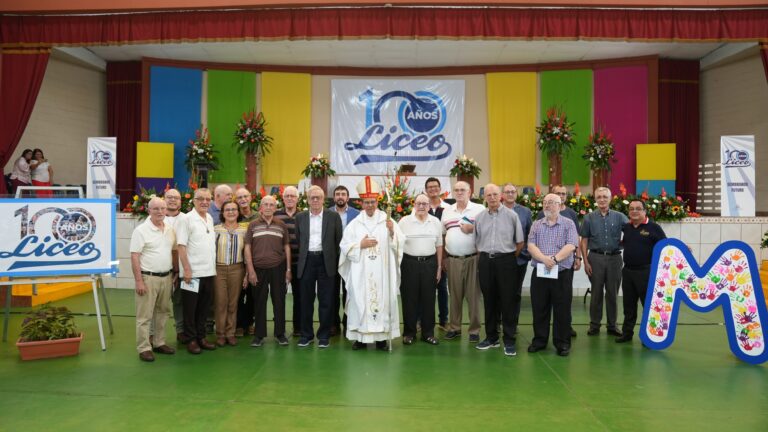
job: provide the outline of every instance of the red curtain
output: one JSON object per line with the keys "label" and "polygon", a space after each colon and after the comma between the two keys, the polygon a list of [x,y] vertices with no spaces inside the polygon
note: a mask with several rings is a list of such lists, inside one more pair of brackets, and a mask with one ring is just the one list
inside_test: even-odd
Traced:
{"label": "red curtain", "polygon": [[[26,127],[40,89],[44,77],[48,59],[50,55],[50,49],[30,48],[26,49],[8,49],[2,51],[0,74],[0,166],[4,166],[8,163],[20,140]],[[0,194],[7,194],[5,181],[0,181]]]}
{"label": "red curtain", "polygon": [[695,60],[659,60],[659,110],[658,143],[676,143],[676,182],[677,194],[688,200],[691,210],[695,211],[697,203],[699,150],[699,62]]}
{"label": "red curtain", "polygon": [[594,9],[442,8],[373,7],[369,8],[310,8],[222,11],[166,12],[81,16],[0,16],[0,43],[7,48],[32,43],[52,46],[64,44],[85,45],[104,45],[142,42],[147,43],[260,40],[351,39],[391,37],[397,39],[539,39],[556,38],[560,40],[676,41],[680,42],[768,40],[768,9],[761,8],[737,10],[733,9],[692,10]]}
{"label": "red curtain", "polygon": [[131,200],[134,193],[136,173],[136,142],[140,140],[141,120],[142,62],[108,62],[106,71],[107,77],[107,107],[108,135],[117,138],[117,193],[120,197],[120,209]]}
{"label": "red curtain", "polygon": [[766,78],[768,81],[768,42],[760,42],[760,51],[765,73],[766,74]]}

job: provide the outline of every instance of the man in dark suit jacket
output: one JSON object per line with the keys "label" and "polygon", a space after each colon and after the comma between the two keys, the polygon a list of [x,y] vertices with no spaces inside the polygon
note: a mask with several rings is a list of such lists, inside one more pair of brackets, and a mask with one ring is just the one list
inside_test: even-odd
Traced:
{"label": "man in dark suit jacket", "polygon": [[297,346],[305,347],[311,344],[314,337],[313,317],[314,313],[315,286],[317,286],[318,307],[320,324],[317,334],[319,348],[327,348],[333,323],[332,312],[334,284],[338,266],[339,246],[342,236],[342,226],[341,219],[337,213],[324,208],[324,192],[319,186],[312,186],[308,191],[309,211],[300,212],[296,217],[296,233],[299,244],[298,268],[298,276],[301,281],[301,336]]}
{"label": "man in dark suit jacket", "polygon": [[[360,211],[353,207],[349,206],[349,191],[344,185],[339,185],[334,190],[333,199],[334,205],[329,209],[337,213],[341,216],[342,226],[344,230],[348,224],[359,215]],[[343,320],[339,312],[341,306],[346,304],[347,293],[345,283],[337,273],[333,295],[333,303],[331,312],[333,320],[333,325],[331,329],[331,336],[334,336],[340,332],[342,325],[346,326],[346,314],[343,314]]]}

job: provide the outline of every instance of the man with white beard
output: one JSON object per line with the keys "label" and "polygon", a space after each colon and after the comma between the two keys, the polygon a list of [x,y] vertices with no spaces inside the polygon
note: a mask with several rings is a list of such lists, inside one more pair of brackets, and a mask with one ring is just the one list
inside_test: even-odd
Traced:
{"label": "man with white beard", "polygon": [[528,238],[528,249],[532,259],[531,263],[534,268],[532,275],[531,298],[534,326],[534,337],[528,349],[529,354],[546,348],[549,337],[550,316],[553,316],[553,343],[559,356],[569,356],[570,350],[571,302],[570,285],[573,269],[574,253],[578,244],[578,233],[574,222],[559,213],[561,202],[559,195],[549,193],[543,200],[545,218],[535,221]]}

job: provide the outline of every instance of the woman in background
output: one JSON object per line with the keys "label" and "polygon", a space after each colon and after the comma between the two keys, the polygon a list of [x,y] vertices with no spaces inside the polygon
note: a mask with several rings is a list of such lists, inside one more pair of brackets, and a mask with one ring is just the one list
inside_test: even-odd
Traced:
{"label": "woman in background", "polygon": [[29,149],[25,149],[14,164],[11,176],[10,177],[12,184],[12,189],[11,193],[15,193],[16,189],[20,186],[31,186],[31,170],[35,169],[37,165],[37,161],[33,159],[33,151]]}
{"label": "woman in background", "polygon": [[[51,186],[53,183],[53,171],[51,165],[45,158],[42,149],[36,148],[33,152],[33,160],[37,161],[37,165],[31,172],[31,181],[33,186]],[[37,197],[46,198],[51,198],[53,195],[52,190],[47,189],[36,190]]]}

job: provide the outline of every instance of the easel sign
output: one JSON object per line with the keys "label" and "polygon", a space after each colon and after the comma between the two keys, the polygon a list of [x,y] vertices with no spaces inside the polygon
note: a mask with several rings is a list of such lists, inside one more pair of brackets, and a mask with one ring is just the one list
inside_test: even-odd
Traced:
{"label": "easel sign", "polygon": [[111,199],[0,199],[0,276],[25,277],[117,273],[115,235],[115,201]]}
{"label": "easel sign", "polygon": [[[1,285],[8,285],[3,334],[3,341],[7,340],[7,335],[12,285],[41,283],[34,278],[42,276],[55,276],[58,278],[42,283],[91,281],[102,350],[106,349],[101,319],[97,288],[100,283],[100,275],[106,273],[116,274],[118,270],[115,236],[116,212],[116,199],[11,199],[0,199],[0,276],[10,277],[11,281],[1,281]],[[104,302],[111,329],[112,322],[105,296]]]}

